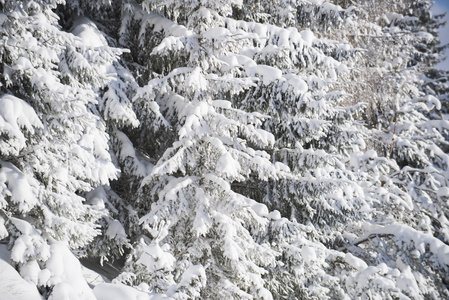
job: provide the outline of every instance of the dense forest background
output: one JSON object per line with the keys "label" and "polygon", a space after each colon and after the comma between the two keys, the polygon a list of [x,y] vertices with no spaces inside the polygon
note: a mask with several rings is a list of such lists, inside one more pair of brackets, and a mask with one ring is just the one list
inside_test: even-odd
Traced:
{"label": "dense forest background", "polygon": [[448,71],[436,68],[446,47],[438,41],[438,30],[443,24],[443,16],[430,13],[433,1],[423,0],[45,0],[0,0],[0,291],[5,300],[34,299],[391,299],[449,299],[449,132]]}

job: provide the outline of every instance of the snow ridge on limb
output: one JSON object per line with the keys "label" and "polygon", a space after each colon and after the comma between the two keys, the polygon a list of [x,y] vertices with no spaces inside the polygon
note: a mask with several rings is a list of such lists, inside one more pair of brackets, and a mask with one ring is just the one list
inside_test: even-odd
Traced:
{"label": "snow ridge on limb", "polygon": [[371,238],[378,236],[394,236],[398,243],[402,242],[416,249],[415,253],[418,257],[424,254],[428,249],[436,258],[435,264],[443,267],[448,268],[449,264],[449,246],[437,238],[428,233],[421,232],[414,229],[409,226],[402,224],[392,224],[384,227],[376,228],[366,233],[354,241],[354,244],[357,245],[365,242]]}

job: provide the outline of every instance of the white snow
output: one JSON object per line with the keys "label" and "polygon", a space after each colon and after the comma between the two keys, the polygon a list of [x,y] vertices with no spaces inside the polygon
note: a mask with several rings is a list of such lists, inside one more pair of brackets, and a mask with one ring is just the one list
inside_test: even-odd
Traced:
{"label": "white snow", "polygon": [[105,277],[90,269],[83,266],[81,266],[82,272],[82,274],[86,281],[90,286],[94,287],[101,283],[110,282]]}
{"label": "white snow", "polygon": [[252,67],[248,68],[249,73],[253,76],[257,76],[261,78],[263,82],[264,85],[267,85],[273,82],[282,78],[282,72],[280,69],[273,67],[265,65],[259,65]]}
{"label": "white snow", "polygon": [[[33,108],[26,102],[14,96],[6,94],[0,98],[0,133],[4,134],[11,138],[6,141],[12,146],[11,152],[19,153],[17,152],[26,146],[26,139],[22,130],[26,131],[30,133],[34,133],[34,128],[42,128],[43,125],[37,116]],[[0,143],[1,148],[6,147],[1,145],[3,143]]]}
{"label": "white snow", "polygon": [[96,298],[87,283],[84,277],[80,262],[78,260],[70,251],[66,245],[62,243],[55,243],[51,245],[51,257],[46,261],[44,270],[46,269],[50,271],[51,276],[46,283],[48,285],[54,285],[54,287],[50,299],[55,300],[65,299],[76,300],[95,300]]}
{"label": "white snow", "polygon": [[152,166],[146,166],[138,157],[135,151],[134,146],[130,140],[126,135],[126,134],[118,130],[114,130],[114,134],[118,141],[120,146],[119,152],[121,160],[125,161],[128,157],[132,159],[132,163],[131,170],[135,175],[144,177],[147,176]]}
{"label": "white snow", "polygon": [[232,103],[230,101],[224,100],[216,100],[212,102],[212,105],[217,108],[230,109],[232,108]]}
{"label": "white snow", "polygon": [[[219,267],[225,267],[225,273],[216,274],[221,287],[230,287],[248,298],[271,298],[270,292],[262,288],[265,278],[259,275],[280,270],[289,274],[312,293],[316,288],[325,298],[328,289],[342,285],[334,295],[353,292],[351,285],[343,286],[352,280],[357,291],[345,297],[380,299],[377,289],[396,292],[400,289],[412,298],[423,295],[422,286],[430,281],[400,258],[388,261],[389,257],[372,257],[387,262],[375,267],[366,255],[383,255],[372,248],[359,247],[356,255],[329,249],[314,239],[334,237],[333,226],[320,227],[335,210],[342,208],[380,222],[373,225],[365,219],[345,224],[345,236],[356,242],[373,242],[372,235],[388,235],[402,251],[410,249],[410,259],[418,259],[426,250],[440,268],[449,266],[449,246],[433,235],[430,217],[437,218],[443,232],[447,226],[446,214],[434,210],[438,201],[449,204],[447,181],[449,158],[435,143],[427,144],[421,136],[405,137],[421,130],[436,141],[449,126],[446,120],[429,120],[421,115],[416,116],[417,121],[398,126],[395,146],[412,155],[422,150],[436,165],[413,170],[409,167],[398,168],[391,157],[381,157],[373,150],[356,152],[367,147],[361,137],[351,138],[354,131],[367,138],[373,132],[352,119],[344,120],[352,125],[341,126],[337,114],[344,116],[346,107],[335,107],[333,101],[346,106],[345,96],[359,97],[359,93],[343,95],[334,89],[345,88],[345,84],[333,84],[341,73],[348,73],[347,79],[357,79],[358,54],[337,61],[327,53],[335,50],[354,51],[346,41],[336,42],[317,38],[312,31],[221,18],[216,12],[201,5],[208,1],[191,1],[186,5],[201,4],[188,18],[199,16],[226,26],[207,29],[198,35],[164,17],[142,11],[142,7],[156,11],[165,6],[174,19],[181,16],[170,7],[180,5],[173,0],[157,3],[133,0],[124,5],[124,14],[133,15],[131,20],[122,19],[123,26],[140,26],[139,38],[143,48],[150,28],[160,45],[155,45],[152,55],[175,55],[189,53],[187,67],[172,70],[168,76],[152,74],[150,84],[138,91],[135,100],[145,101],[147,112],[157,116],[157,122],[141,126],[171,125],[175,137],[155,167],[136,149],[127,135],[115,128],[140,125],[127,95],[136,94],[132,84],[123,79],[116,58],[121,50],[109,48],[106,37],[91,20],[82,17],[75,20],[72,32],[76,36],[72,60],[74,68],[85,69],[106,80],[94,88],[85,103],[91,103],[94,126],[86,128],[84,119],[72,129],[81,138],[75,139],[72,166],[53,167],[46,173],[65,183],[79,178],[86,185],[73,183],[73,189],[83,193],[95,188],[85,199],[90,209],[105,213],[114,201],[108,202],[108,194],[100,184],[109,184],[107,167],[93,170],[77,161],[87,157],[110,163],[112,151],[131,180],[156,183],[151,191],[158,200],[135,215],[143,216],[138,225],[148,230],[154,239],[140,248],[137,271],[144,270],[165,284],[171,285],[167,296],[149,293],[151,281],[136,287],[106,283],[99,275],[84,268],[66,245],[47,238],[46,226],[58,226],[50,218],[35,228],[30,216],[18,218],[17,211],[25,215],[42,202],[51,204],[52,198],[36,198],[44,187],[31,176],[40,157],[18,158],[23,172],[10,163],[0,161],[0,210],[6,209],[8,217],[0,216],[0,238],[9,235],[4,223],[18,230],[11,253],[0,244],[0,298],[8,300],[40,299],[35,284],[51,287],[51,300],[133,300],[166,299],[191,289],[197,292],[208,282],[206,278],[217,265],[201,265],[199,260],[188,261],[215,247],[227,258]],[[11,95],[0,97],[0,153],[14,157],[30,144],[29,137],[44,127],[30,104]],[[30,35],[30,40],[19,41],[11,38],[6,41],[11,50],[22,46],[26,50],[16,57],[13,67],[4,66],[5,79],[37,68],[42,60],[44,66],[30,82],[38,90],[62,84],[56,75],[60,54],[58,48],[33,50],[43,43]],[[290,222],[277,210],[270,212],[266,205],[247,198],[231,190],[231,183],[250,175],[266,181],[273,197],[287,193],[291,201],[299,200],[308,206],[301,212],[291,208]],[[310,135],[313,143],[298,141],[296,149],[291,148],[295,138],[285,143],[292,156],[278,160],[273,151],[279,151],[273,133],[260,129],[278,130],[277,125],[305,139]],[[394,64],[408,92],[401,94],[414,94],[415,82],[409,82],[401,69],[410,57],[396,55],[393,48],[392,55],[381,68],[374,57],[372,64],[380,75]],[[425,111],[441,109],[441,102],[434,96],[417,97],[402,118],[413,120],[417,107]],[[324,17],[341,12],[341,8],[323,0],[305,0],[306,10]],[[433,215],[419,220],[420,231],[403,224],[391,223],[393,219],[409,222],[408,210],[419,208],[422,203]],[[107,237],[112,240],[127,239],[125,227],[108,215]],[[314,184],[298,188],[289,180],[321,184],[326,194],[313,195]],[[193,233],[194,242],[178,243],[174,229]],[[398,22],[415,21],[410,17],[386,13],[384,20]],[[7,16],[0,13],[0,26],[25,13],[19,10]],[[334,254],[338,259],[339,274],[326,274]],[[415,171],[428,175],[421,187],[415,186]],[[213,99],[217,94],[245,107],[245,111],[234,108],[231,101]],[[378,34],[363,22],[367,32],[354,32],[362,37]],[[280,1],[284,18],[289,14],[290,1]],[[89,52],[103,63],[96,66],[82,51]],[[275,106],[283,101],[290,101],[285,113]],[[303,216],[308,226],[296,223],[295,214]],[[212,42],[227,44],[218,50],[207,46]],[[246,111],[260,108],[272,117]],[[417,33],[419,38],[430,41],[433,37],[426,33]],[[199,165],[206,171],[202,175],[190,171]],[[203,145],[212,150],[208,153],[197,153]],[[299,170],[292,176],[286,162]],[[421,194],[407,195],[415,188],[422,188]],[[181,228],[178,222],[182,221],[194,228]],[[20,274],[9,264],[10,260],[17,264]],[[284,199],[273,199],[274,205],[283,203]],[[401,30],[393,25],[389,34]],[[292,163],[289,159],[296,155],[302,156]],[[363,79],[357,86],[363,94]],[[394,210],[384,212],[385,203]],[[112,150],[106,132],[111,133]],[[289,179],[278,183],[277,179],[284,176]],[[15,206],[12,217],[7,209]],[[94,98],[97,91],[102,95],[101,99]],[[43,213],[51,211],[42,204]],[[314,204],[330,210],[315,209]],[[266,236],[272,228],[275,236]],[[355,294],[367,291],[375,295]],[[120,124],[105,128],[118,120]],[[268,251],[251,251],[265,247]],[[174,65],[182,65],[184,57]],[[349,245],[348,252],[357,247]],[[341,182],[346,185],[333,188]],[[82,197],[74,196],[81,203]]]}
{"label": "white snow", "polygon": [[422,100],[426,101],[426,104],[429,109],[430,110],[434,108],[438,110],[441,110],[441,103],[439,99],[431,95],[428,95]]}
{"label": "white snow", "polygon": [[304,261],[310,266],[316,261],[317,257],[315,250],[312,247],[308,246],[304,246],[301,250],[301,256]]}
{"label": "white snow", "polygon": [[[253,200],[249,200],[247,201],[251,206],[251,208],[258,216],[263,217],[268,217],[269,213],[269,211],[266,205],[261,203],[259,203]],[[277,216],[272,215],[271,216],[275,218]]]}
{"label": "white snow", "polygon": [[312,46],[315,39],[316,39],[312,31],[311,31],[307,29],[300,32],[301,37],[306,45],[310,47]]}
{"label": "white snow", "polygon": [[270,212],[267,217],[272,220],[276,221],[282,218],[282,217],[279,211],[277,210],[273,210],[275,211]]}
{"label": "white snow", "polygon": [[0,260],[0,296],[2,300],[41,300],[43,299],[40,295],[35,285],[24,280],[20,275],[13,267],[3,260]]}
{"label": "white snow", "polygon": [[206,91],[209,85],[208,81],[206,80],[202,71],[201,68],[198,67],[193,69],[188,74],[187,72],[184,83],[187,89],[188,88],[198,91]]}
{"label": "white snow", "polygon": [[145,30],[150,26],[154,26],[153,31],[163,31],[166,36],[183,37],[188,36],[192,34],[186,27],[179,25],[172,21],[166,18],[160,16],[156,14],[148,13],[144,13],[140,16],[136,16],[142,18],[141,30],[138,37],[143,37],[145,34]]}
{"label": "white snow", "polygon": [[31,178],[27,176],[10,163],[1,161],[0,176],[0,186],[1,190],[0,195],[0,208],[6,205],[5,197],[10,197],[10,202],[18,207],[20,211],[25,213],[31,210],[38,202],[37,195],[38,191],[37,183]]}
{"label": "white snow", "polygon": [[244,55],[234,55],[231,57],[233,57],[237,60],[238,64],[245,68],[246,69],[251,70],[252,67],[256,67],[257,65],[255,61],[249,57]]}
{"label": "white snow", "polygon": [[226,36],[231,34],[229,30],[225,28],[221,27],[215,27],[208,30],[202,34],[203,37],[210,40],[215,39],[221,39]]}
{"label": "white snow", "polygon": [[205,285],[206,277],[205,270],[203,266],[201,265],[191,265],[183,274],[181,280],[179,284],[179,286],[183,286],[183,285],[187,286],[199,279],[201,280],[203,285]]}
{"label": "white snow", "polygon": [[5,220],[1,215],[0,218],[0,240],[8,236],[9,234],[5,225]]}
{"label": "white snow", "polygon": [[160,44],[159,42],[158,46],[153,49],[152,54],[153,55],[161,54],[165,52],[166,51],[178,51],[184,48],[184,45],[180,38],[179,38],[172,36],[167,36]]}
{"label": "white snow", "polygon": [[[100,102],[100,108],[104,110],[104,114],[106,115],[106,119],[110,118],[115,120],[119,120],[134,127],[139,125],[135,112],[132,110],[130,102],[124,91],[126,85],[131,83],[123,83],[119,75],[127,77],[126,71],[123,67],[117,66],[117,68],[110,62],[107,61],[102,64],[97,66],[98,75],[107,81],[107,89]],[[86,17],[78,17],[74,22],[71,33],[80,38],[85,46],[97,48],[108,47],[108,44],[106,38],[93,21]],[[84,57],[80,56],[79,59],[80,63],[84,63],[89,64]],[[128,50],[122,49],[113,49],[119,53],[128,52]],[[106,52],[106,49],[100,51]],[[116,78],[113,80],[107,78],[109,78]],[[88,64],[85,68],[89,68]]]}
{"label": "white snow", "polygon": [[420,289],[416,281],[416,279],[410,267],[411,266],[406,265],[402,262],[401,258],[397,258],[396,265],[401,272],[397,279],[397,284],[396,282],[397,287],[411,295],[416,295],[420,294]]}
{"label": "white snow", "polygon": [[303,79],[298,76],[294,76],[290,75],[291,76],[285,76],[287,80],[286,82],[287,84],[284,83],[284,87],[285,85],[292,90],[294,96],[299,96],[306,93],[309,89],[308,85]]}
{"label": "white snow", "polygon": [[110,283],[101,283],[96,285],[93,292],[97,300],[149,300],[170,299],[168,296],[162,295],[152,294],[140,291],[138,289],[118,283],[114,284]]}
{"label": "white snow", "polygon": [[8,263],[9,261],[10,254],[7,249],[7,245],[0,244],[0,300],[41,300],[43,299],[40,295],[35,285],[23,279],[19,273]]}
{"label": "white snow", "polygon": [[137,263],[141,264],[147,267],[149,271],[153,271],[163,269],[172,270],[174,266],[176,260],[174,256],[170,253],[166,251],[164,251],[163,247],[160,247],[158,242],[154,242],[149,245],[146,245],[144,252],[138,260]]}
{"label": "white snow", "polygon": [[229,152],[225,152],[219,159],[217,163],[216,171],[225,175],[229,177],[230,178],[239,178],[240,176],[241,168],[239,163],[232,156]]}
{"label": "white snow", "polygon": [[442,201],[444,201],[444,197],[445,199],[446,197],[447,205],[449,205],[449,187],[441,187],[440,189],[439,187],[437,194],[438,198]]}
{"label": "white snow", "polygon": [[94,189],[87,194],[85,198],[86,198],[86,203],[90,205],[96,209],[101,210],[105,209],[105,202],[108,202],[106,192],[103,186],[101,186]]}
{"label": "white snow", "polygon": [[31,62],[28,58],[24,57],[21,57],[17,59],[16,63],[13,67],[13,69],[17,70],[21,70],[24,71],[28,69],[32,69],[33,67],[32,63]]}
{"label": "white snow", "polygon": [[112,220],[108,225],[108,227],[106,231],[106,235],[110,238],[113,239],[115,238],[120,239],[127,238],[127,235],[123,226],[118,220]]}
{"label": "white snow", "polygon": [[359,271],[361,271],[365,270],[368,266],[364,261],[356,257],[350,253],[346,253],[344,258],[346,263],[347,263]]}
{"label": "white snow", "polygon": [[79,17],[73,22],[72,33],[82,39],[84,45],[94,47],[99,47],[107,45],[107,42],[102,33],[98,29],[94,22],[86,17]]}

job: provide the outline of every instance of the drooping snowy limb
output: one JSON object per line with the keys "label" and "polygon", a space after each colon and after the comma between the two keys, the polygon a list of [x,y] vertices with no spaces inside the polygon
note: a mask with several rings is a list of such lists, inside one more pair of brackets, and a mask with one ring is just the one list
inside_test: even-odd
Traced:
{"label": "drooping snowy limb", "polygon": [[114,139],[114,143],[118,148],[116,151],[119,161],[123,167],[124,171],[130,175],[136,176],[140,178],[143,178],[149,175],[149,171],[152,167],[152,164],[147,161],[143,158],[139,156],[133,144],[130,140],[126,135],[126,134],[118,130],[114,130],[112,138]]}
{"label": "drooping snowy limb", "polygon": [[[384,260],[394,264],[402,271],[412,268],[418,270],[426,275],[416,278],[420,287],[424,282],[435,281],[435,283],[430,285],[437,289],[442,293],[448,293],[438,286],[440,281],[446,281],[449,258],[449,247],[443,242],[431,234],[416,230],[405,224],[390,224],[392,225],[367,227],[367,232],[360,237],[354,240],[354,245],[364,245],[360,247],[368,248],[370,244],[382,238],[386,240],[390,240],[389,244],[390,250],[384,248],[381,252]],[[411,255],[400,250],[405,248]]]}
{"label": "drooping snowy limb", "polygon": [[[132,108],[132,104],[129,98],[131,91],[136,89],[137,87],[133,77],[128,70],[117,63],[117,54],[122,54],[126,50],[117,51],[115,58],[113,55],[110,63],[103,63],[99,69],[99,75],[108,78],[107,84],[102,86],[105,90],[103,94],[99,99],[98,105],[101,112],[103,112],[105,120],[111,119],[118,125],[122,125],[136,127],[139,123]],[[94,49],[98,49],[104,52],[111,51],[104,36],[98,29],[94,22],[85,17],[80,17],[73,22],[72,29],[72,33],[76,36],[80,37],[83,46]]]}
{"label": "drooping snowy limb", "polygon": [[117,259],[121,258],[131,246],[132,238],[136,230],[133,220],[137,218],[134,209],[126,200],[121,197],[108,186],[99,186],[86,194],[85,198],[87,204],[99,210],[105,212],[102,217],[98,222],[98,229],[97,236],[90,242],[81,249],[76,251],[78,256],[86,256],[90,258],[98,258],[101,265],[106,261],[114,262]]}
{"label": "drooping snowy limb", "polygon": [[43,125],[37,116],[33,108],[29,104],[22,100],[9,94],[5,94],[0,99],[0,125],[1,123],[0,131],[5,138],[2,139],[1,148],[0,152],[5,156],[14,155],[18,155],[22,150],[26,149],[26,139],[25,134],[30,135],[35,135],[35,129],[42,129]]}

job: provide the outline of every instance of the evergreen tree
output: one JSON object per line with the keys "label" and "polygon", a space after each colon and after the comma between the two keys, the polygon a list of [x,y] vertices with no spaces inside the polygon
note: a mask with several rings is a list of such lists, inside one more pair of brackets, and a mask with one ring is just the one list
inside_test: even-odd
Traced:
{"label": "evergreen tree", "polygon": [[[73,261],[75,275],[80,263],[68,252],[67,247],[81,255],[86,255],[80,250],[98,235],[98,219],[108,214],[100,198],[96,204],[86,202],[85,195],[97,187],[109,184],[109,180],[117,179],[118,171],[112,162],[106,125],[98,110],[109,111],[105,116],[131,122],[132,110],[126,117],[118,108],[117,99],[121,90],[110,79],[110,69],[122,51],[96,42],[93,35],[81,36],[85,31],[77,27],[79,37],[61,30],[55,10],[64,1],[1,1],[1,62],[3,73],[1,77],[1,187],[1,226],[2,238],[6,238],[11,248],[11,259],[24,278],[41,287],[45,296],[59,298],[77,275],[69,276],[60,257],[66,257],[66,266]],[[85,282],[80,290],[72,289],[74,299],[93,299],[93,294],[82,277],[77,279]],[[102,97],[100,89],[106,90]]]}
{"label": "evergreen tree", "polygon": [[[153,153],[162,153],[148,176],[143,180],[137,201],[140,205],[141,221],[149,239],[142,239],[132,252],[132,257],[120,279],[136,285],[143,281],[147,283],[153,291],[162,292],[177,298],[216,298],[223,295],[232,298],[268,298],[271,294],[266,290],[262,277],[266,272],[263,267],[274,263],[275,252],[257,242],[259,230],[265,226],[265,221],[257,215],[257,204],[231,190],[231,182],[242,180],[251,174],[263,180],[285,176],[286,167],[281,164],[271,164],[268,153],[258,149],[270,146],[273,142],[272,135],[258,128],[265,117],[259,113],[247,113],[234,108],[229,100],[223,100],[222,96],[238,94],[252,83],[245,79],[227,77],[216,71],[221,65],[212,46],[236,43],[225,28],[210,28],[224,17],[220,14],[231,12],[223,2],[219,12],[215,6],[192,7],[189,29],[150,13],[146,14],[143,23],[166,35],[159,45],[152,50],[153,61],[171,61],[161,69],[155,69],[162,73],[148,83],[136,96],[136,103],[145,102],[142,123],[151,130],[173,131],[172,144]],[[173,32],[185,32],[186,36],[172,36]],[[228,50],[220,47],[219,51]]]}

